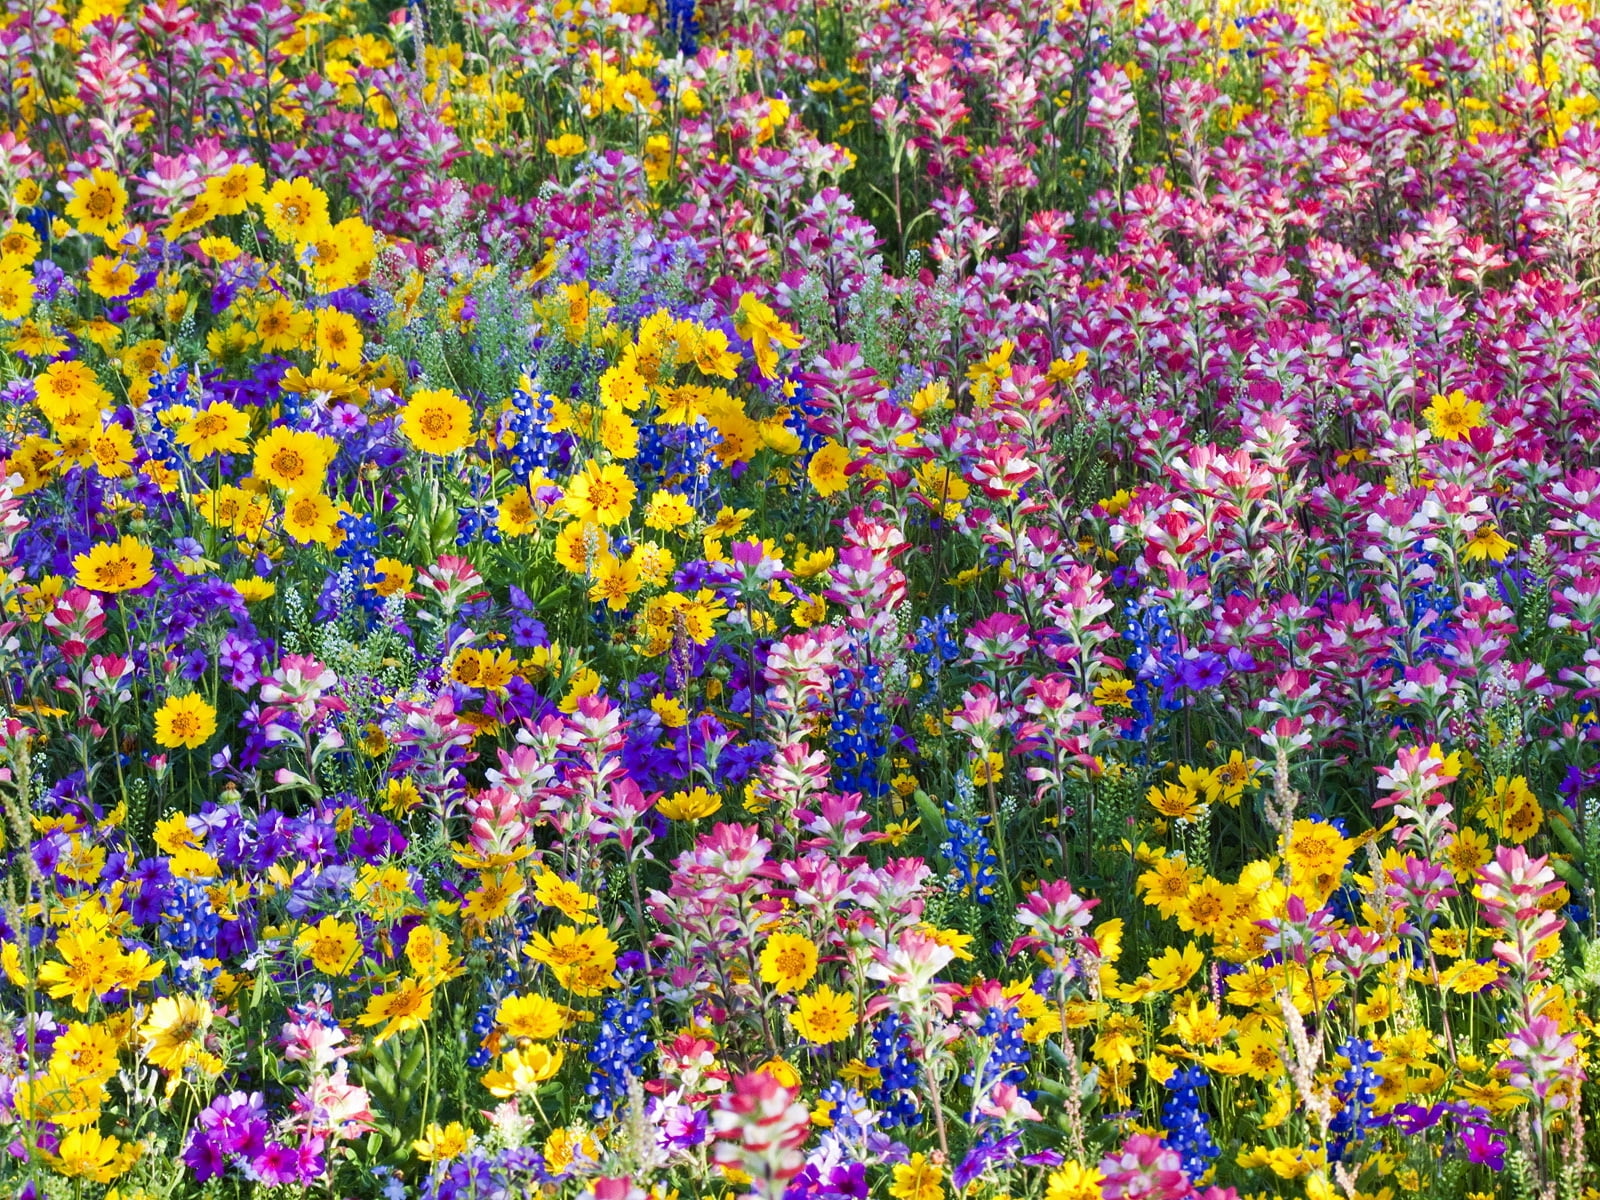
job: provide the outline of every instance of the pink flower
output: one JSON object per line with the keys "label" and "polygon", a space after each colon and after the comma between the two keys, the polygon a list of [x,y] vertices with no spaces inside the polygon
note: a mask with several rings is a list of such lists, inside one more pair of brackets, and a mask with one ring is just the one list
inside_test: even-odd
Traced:
{"label": "pink flower", "polygon": [[800,1150],[809,1135],[810,1113],[797,1094],[782,1086],[769,1072],[759,1071],[735,1078],[733,1090],[720,1098],[713,1119],[713,1128],[719,1140],[714,1154],[717,1163],[740,1170],[750,1176],[755,1194],[767,1200],[779,1200],[787,1182],[800,1172],[805,1160]]}
{"label": "pink flower", "polygon": [[1181,1161],[1177,1152],[1165,1146],[1160,1139],[1146,1134],[1136,1134],[1127,1139],[1120,1151],[1102,1158],[1099,1169],[1103,1177],[1101,1187],[1104,1200],[1178,1200],[1189,1195],[1191,1188],[1190,1181],[1181,1168]]}

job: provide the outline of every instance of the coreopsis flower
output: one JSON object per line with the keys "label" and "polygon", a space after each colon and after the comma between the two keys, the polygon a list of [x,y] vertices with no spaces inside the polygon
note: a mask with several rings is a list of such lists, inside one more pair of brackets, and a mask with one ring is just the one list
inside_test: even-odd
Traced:
{"label": "coreopsis flower", "polygon": [[924,1153],[918,1152],[912,1155],[908,1161],[895,1166],[892,1173],[889,1194],[895,1200],[944,1200],[944,1172],[941,1166],[928,1160]]}
{"label": "coreopsis flower", "polygon": [[420,1160],[426,1162],[447,1162],[460,1156],[474,1144],[476,1135],[459,1121],[453,1121],[442,1127],[436,1123],[429,1124],[422,1137],[412,1142],[412,1149]]}
{"label": "coreopsis flower", "polygon": [[542,1043],[533,1044],[511,1050],[502,1056],[499,1067],[485,1074],[481,1080],[491,1094],[504,1098],[516,1095],[532,1095],[539,1085],[559,1072],[565,1057],[565,1051],[559,1047],[552,1048]]}
{"label": "coreopsis flower", "polygon": [[827,1045],[847,1037],[855,1028],[857,1019],[852,998],[849,993],[838,993],[824,983],[811,993],[800,996],[789,1019],[796,1032],[808,1040],[819,1045]]}
{"label": "coreopsis flower", "polygon": [[433,991],[415,979],[404,977],[386,991],[372,995],[356,1023],[364,1028],[382,1026],[372,1041],[379,1045],[390,1038],[418,1027],[431,1017],[433,1009]]}
{"label": "coreopsis flower", "polygon": [[797,350],[804,342],[798,333],[752,293],[746,293],[741,297],[734,319],[736,333],[750,342],[761,375],[767,379],[775,379],[778,357],[778,347]]}
{"label": "coreopsis flower", "polygon": [[276,181],[266,193],[262,204],[265,224],[275,238],[291,244],[305,241],[328,222],[328,204],[326,195],[304,176],[290,179]]}
{"label": "coreopsis flower", "polygon": [[846,490],[849,482],[846,469],[852,461],[849,450],[836,442],[830,440],[813,453],[807,467],[807,477],[819,496],[830,497]]}
{"label": "coreopsis flower", "polygon": [[426,453],[443,456],[456,453],[469,444],[472,436],[472,409],[459,397],[447,389],[426,389],[413,394],[402,410],[400,421],[402,431],[413,446]]}
{"label": "coreopsis flower", "polygon": [[713,816],[722,808],[721,798],[703,787],[697,786],[691,789],[675,792],[657,802],[656,809],[664,816],[673,821],[696,821]]}
{"label": "coreopsis flower", "polygon": [[760,974],[763,981],[782,993],[794,993],[805,987],[817,970],[818,950],[816,944],[803,935],[786,931],[779,931],[770,936],[759,957]]}
{"label": "coreopsis flower", "polygon": [[296,950],[320,972],[333,977],[344,977],[359,958],[360,944],[357,928],[354,924],[332,916],[325,916],[316,924],[305,928],[296,937],[294,943]]}
{"label": "coreopsis flower", "polygon": [[578,521],[608,528],[620,523],[628,517],[637,493],[637,487],[621,466],[614,464],[602,465],[590,459],[569,481],[562,502],[569,514]]}
{"label": "coreopsis flower", "polygon": [[205,1037],[214,1017],[211,1005],[203,998],[179,994],[157,998],[139,1032],[145,1057],[170,1075],[180,1074],[192,1062],[214,1071],[221,1070],[221,1061],[204,1049]]}
{"label": "coreopsis flower", "polygon": [[1446,395],[1434,395],[1423,416],[1435,436],[1450,440],[1463,440],[1474,429],[1481,427],[1484,423],[1484,406],[1480,402],[1469,399],[1463,391],[1457,389]]}
{"label": "coreopsis flower", "polygon": [[340,518],[340,512],[331,499],[321,492],[303,492],[289,495],[285,498],[282,524],[284,532],[295,541],[303,544],[312,543],[328,546],[333,545]]}
{"label": "coreopsis flower", "polygon": [[136,1142],[123,1143],[113,1136],[102,1135],[90,1125],[72,1130],[62,1137],[54,1152],[45,1156],[53,1169],[63,1177],[87,1179],[97,1183],[109,1183],[126,1173],[141,1157],[142,1147]]}
{"label": "coreopsis flower", "polygon": [[115,594],[144,587],[154,580],[153,551],[133,536],[124,535],[117,543],[97,543],[86,553],[74,557],[73,564],[78,585],[91,591]]}
{"label": "coreopsis flower", "polygon": [[70,187],[71,198],[65,206],[65,213],[80,232],[110,240],[119,234],[124,224],[128,193],[121,181],[114,172],[96,166],[87,175],[73,182]]}
{"label": "coreopsis flower", "polygon": [[214,454],[245,453],[248,449],[246,438],[251,424],[249,416],[227,401],[216,401],[179,426],[174,435],[174,441],[187,449],[196,461],[204,460]]}
{"label": "coreopsis flower", "polygon": [[332,440],[310,432],[276,426],[255,444],[253,469],[256,476],[289,493],[302,493],[322,490],[327,469],[338,449]]}
{"label": "coreopsis flower", "polygon": [[521,995],[514,993],[502,1000],[495,1012],[495,1023],[509,1036],[516,1039],[540,1042],[551,1041],[567,1028],[571,1021],[570,1010],[539,994]]}
{"label": "coreopsis flower", "polygon": [[195,692],[180,697],[168,697],[155,714],[155,739],[158,745],[168,748],[200,749],[216,731],[216,708]]}

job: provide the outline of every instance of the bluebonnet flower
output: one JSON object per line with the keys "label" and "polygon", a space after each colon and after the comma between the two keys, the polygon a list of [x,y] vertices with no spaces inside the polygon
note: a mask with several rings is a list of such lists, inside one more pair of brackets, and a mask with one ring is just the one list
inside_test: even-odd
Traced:
{"label": "bluebonnet flower", "polygon": [[629,1080],[643,1077],[643,1063],[655,1048],[648,1029],[651,1013],[650,1001],[637,986],[606,1000],[603,1007],[599,1031],[588,1054],[593,1071],[585,1092],[594,1099],[593,1111],[597,1118],[609,1117],[617,1100],[626,1094]]}
{"label": "bluebonnet flower", "polygon": [[1379,1077],[1370,1065],[1381,1060],[1382,1056],[1368,1040],[1349,1037],[1339,1048],[1339,1053],[1351,1064],[1335,1083],[1334,1091],[1343,1106],[1328,1127],[1332,1136],[1329,1148],[1329,1161],[1341,1161],[1352,1142],[1361,1140],[1374,1118],[1373,1107]]}
{"label": "bluebonnet flower", "polygon": [[869,1094],[869,1098],[883,1108],[883,1125],[915,1127],[924,1119],[912,1099],[919,1087],[920,1070],[911,1057],[912,1041],[908,1022],[901,1016],[888,1016],[878,1022],[872,1030],[872,1049],[864,1061],[880,1073],[880,1083]]}
{"label": "bluebonnet flower", "polygon": [[1200,1110],[1199,1092],[1210,1082],[1205,1073],[1197,1068],[1190,1067],[1177,1070],[1163,1084],[1172,1094],[1163,1106],[1162,1115],[1166,1132],[1165,1145],[1179,1153],[1185,1173],[1192,1179],[1199,1179],[1208,1168],[1209,1162],[1217,1157],[1220,1151],[1209,1131],[1209,1116]]}
{"label": "bluebonnet flower", "polygon": [[968,892],[982,904],[991,904],[995,881],[994,868],[997,862],[988,836],[984,831],[989,819],[988,814],[977,815],[971,775],[963,772],[957,776],[954,797],[945,800],[943,807],[948,840],[941,845],[941,854],[952,862],[957,880],[963,892]]}
{"label": "bluebonnet flower", "polygon": [[946,664],[959,660],[963,652],[962,648],[955,635],[960,625],[959,615],[947,604],[933,617],[924,616],[918,622],[912,648],[915,653],[927,656],[927,669],[930,676],[937,680]]}
{"label": "bluebonnet flower", "polygon": [[855,791],[870,799],[882,799],[888,792],[888,783],[881,774],[890,722],[878,698],[882,693],[881,670],[874,663],[858,670],[846,668],[840,670],[835,682],[835,703],[838,715],[832,725],[830,744],[842,791]]}

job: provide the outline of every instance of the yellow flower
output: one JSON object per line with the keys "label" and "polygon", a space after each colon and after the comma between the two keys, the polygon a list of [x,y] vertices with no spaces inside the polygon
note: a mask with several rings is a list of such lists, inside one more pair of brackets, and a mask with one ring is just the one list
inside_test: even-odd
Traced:
{"label": "yellow flower", "polygon": [[174,440],[189,451],[194,460],[202,460],[216,453],[244,453],[248,449],[245,438],[250,428],[250,416],[227,401],[219,401],[212,404],[181,425],[174,435]]}
{"label": "yellow flower", "polygon": [[87,429],[99,426],[101,411],[108,406],[111,396],[100,384],[93,370],[82,361],[58,361],[50,365],[35,380],[36,402],[40,410],[58,433],[68,428]]}
{"label": "yellow flower", "polygon": [[339,511],[328,497],[319,491],[292,494],[286,498],[283,519],[283,531],[299,543],[316,543],[328,546],[333,544],[340,517]]}
{"label": "yellow flower", "polygon": [[128,429],[120,424],[111,423],[105,425],[90,438],[85,448],[87,460],[92,463],[99,474],[108,478],[119,478],[130,473],[129,465],[134,453],[132,436]]}
{"label": "yellow flower", "polygon": [[1462,555],[1466,561],[1490,560],[1497,563],[1503,562],[1514,548],[1512,543],[1500,535],[1492,523],[1486,522],[1479,526],[1463,548]]}
{"label": "yellow flower", "polygon": [[631,598],[642,587],[638,563],[631,554],[627,559],[620,559],[616,555],[607,553],[600,556],[594,564],[594,581],[588,590],[588,598],[596,603],[604,602],[611,611],[620,611],[626,609]]}
{"label": "yellow flower", "polygon": [[1483,833],[1469,827],[1462,827],[1456,831],[1444,850],[1444,858],[1456,882],[1467,882],[1476,878],[1478,868],[1490,859],[1492,851]]}
{"label": "yellow flower", "polygon": [[709,792],[703,787],[698,786],[690,790],[676,792],[658,802],[657,807],[663,816],[676,821],[705,819],[721,809],[721,798]]}
{"label": "yellow flower", "polygon": [[354,315],[330,308],[318,309],[314,318],[316,358],[319,365],[331,365],[344,370],[353,370],[360,366],[364,339]]}
{"label": "yellow flower", "polygon": [[669,531],[689,524],[694,518],[694,510],[687,498],[681,494],[659,489],[650,498],[645,507],[644,522],[649,528],[661,531]]}
{"label": "yellow flower", "polygon": [[735,315],[735,329],[739,336],[751,342],[759,370],[763,377],[769,379],[775,378],[778,353],[775,345],[794,350],[802,345],[802,339],[788,324],[778,319],[773,310],[750,293],[746,293],[741,299]]}
{"label": "yellow flower", "polygon": [[321,491],[326,470],[337,449],[331,439],[306,431],[293,430],[278,425],[256,444],[253,465],[255,475],[290,493]]}
{"label": "yellow flower", "polygon": [[773,934],[760,954],[759,966],[762,980],[783,993],[797,992],[806,986],[816,972],[818,960],[818,949],[812,941],[802,935],[785,931]]}
{"label": "yellow flower", "polygon": [[534,933],[523,950],[527,956],[549,967],[562,986],[581,995],[594,995],[618,985],[612,973],[616,966],[616,945],[603,927],[596,925],[581,930],[573,926],[557,927],[547,939],[543,934]]}
{"label": "yellow flower", "polygon": [[256,577],[235,581],[233,585],[235,589],[247,604],[253,604],[271,598],[276,593],[276,586],[272,581]]}
{"label": "yellow flower", "polygon": [[823,497],[830,497],[847,489],[849,482],[845,472],[851,461],[851,456],[847,449],[830,439],[813,454],[807,469],[807,476],[816,492]]}
{"label": "yellow flower", "polygon": [[476,922],[485,923],[505,915],[524,890],[523,878],[514,868],[501,871],[486,871],[481,874],[479,886],[470,892],[462,910],[465,916]]}
{"label": "yellow flower", "polygon": [[266,199],[264,169],[253,163],[231,165],[225,173],[209,178],[206,182],[204,194],[217,214],[224,216],[242,214],[249,204],[263,204]]}
{"label": "yellow flower", "polygon": [[1435,436],[1450,440],[1464,440],[1471,431],[1485,425],[1484,406],[1479,402],[1469,400],[1463,391],[1456,390],[1446,395],[1435,395],[1423,415],[1430,429]]}
{"label": "yellow flower", "polygon": [[413,445],[424,452],[437,455],[446,455],[458,452],[470,442],[472,433],[472,410],[462,399],[446,389],[427,389],[414,394],[401,412],[401,428]]}
{"label": "yellow flower", "polygon": [[128,193],[118,177],[111,171],[95,167],[88,176],[74,181],[71,186],[72,198],[65,207],[65,214],[76,226],[80,232],[110,240],[121,230],[124,222]]}
{"label": "yellow flower", "polygon": [[19,321],[31,311],[35,296],[33,277],[26,267],[12,261],[0,260],[0,319],[8,321]]}
{"label": "yellow flower", "polygon": [[309,240],[309,235],[328,222],[327,197],[309,180],[303,177],[276,181],[264,196],[264,222],[273,236],[284,242],[294,243]]}
{"label": "yellow flower", "polygon": [[57,1039],[52,1048],[49,1063],[50,1072],[60,1076],[103,1083],[117,1073],[119,1042],[106,1023],[88,1024],[74,1021],[65,1033]]}
{"label": "yellow flower", "polygon": [[651,708],[660,718],[664,727],[671,729],[681,728],[688,723],[688,713],[682,701],[676,698],[658,694],[651,699]]}
{"label": "yellow flower", "polygon": [[506,1098],[516,1095],[531,1095],[540,1083],[554,1076],[559,1070],[564,1060],[564,1051],[559,1047],[553,1050],[545,1044],[536,1043],[527,1047],[511,1050],[502,1057],[500,1067],[482,1076],[483,1085],[495,1096]]}
{"label": "yellow flower", "polygon": [[314,926],[307,926],[297,935],[294,945],[302,957],[310,960],[315,969],[324,974],[337,977],[345,976],[357,962],[359,941],[356,925],[330,916],[326,916]]}
{"label": "yellow flower", "polygon": [[182,995],[160,997],[155,1002],[146,1021],[140,1028],[140,1037],[148,1060],[171,1075],[181,1073],[187,1065],[197,1060],[215,1063],[214,1057],[205,1053],[203,1049],[205,1034],[213,1021],[213,1011],[206,999]]}
{"label": "yellow flower", "polygon": [[1103,1176],[1095,1166],[1088,1166],[1076,1161],[1068,1161],[1049,1175],[1045,1200],[1101,1200],[1101,1183]]}
{"label": "yellow flower", "polygon": [[178,697],[168,697],[155,714],[155,740],[162,747],[173,749],[180,747],[198,749],[206,743],[216,730],[216,709],[196,692]]}
{"label": "yellow flower", "polygon": [[55,1153],[47,1156],[54,1170],[61,1175],[70,1178],[86,1178],[98,1183],[108,1183],[125,1173],[140,1157],[141,1149],[137,1143],[122,1144],[115,1137],[103,1136],[91,1125],[71,1131],[62,1138]]}
{"label": "yellow flower", "polygon": [[584,153],[587,148],[587,143],[581,135],[574,133],[566,133],[557,137],[546,139],[545,148],[549,153],[558,158],[568,158]]}
{"label": "yellow flower", "polygon": [[256,311],[255,328],[262,350],[271,354],[302,349],[312,330],[313,323],[311,314],[297,309],[293,301],[286,297],[277,297]]}
{"label": "yellow flower", "polygon": [[414,569],[408,565],[393,558],[378,558],[373,565],[373,579],[367,586],[380,596],[386,598],[397,593],[408,592],[414,580]]}
{"label": "yellow flower", "polygon": [[796,1032],[809,1041],[822,1045],[839,1041],[848,1036],[856,1027],[856,1014],[849,993],[837,993],[824,983],[811,993],[800,997],[789,1020]]}
{"label": "yellow flower", "polygon": [[372,996],[356,1023],[363,1027],[384,1026],[372,1041],[377,1044],[422,1025],[432,1014],[433,992],[414,979],[404,978],[389,991]]}
{"label": "yellow flower", "polygon": [[412,1142],[412,1148],[420,1160],[428,1162],[447,1161],[457,1157],[471,1147],[475,1139],[474,1134],[458,1121],[452,1121],[445,1128],[430,1122],[423,1137]]}
{"label": "yellow flower", "polygon": [[597,897],[584,891],[578,884],[561,878],[553,872],[546,870],[534,877],[534,897],[540,904],[560,910],[568,919],[580,924],[592,924],[596,919],[594,912],[598,904]]}
{"label": "yellow flower", "polygon": [[923,1153],[917,1152],[905,1163],[894,1166],[889,1194],[895,1200],[943,1200],[943,1170],[939,1165],[929,1162]]}
{"label": "yellow flower", "polygon": [[116,543],[97,543],[88,553],[76,556],[73,562],[77,584],[90,590],[113,594],[144,587],[154,579],[152,550],[131,536],[124,536]]}
{"label": "yellow flower", "polygon": [[87,284],[90,291],[104,299],[114,299],[126,295],[132,288],[139,277],[136,268],[124,258],[101,255],[91,260],[87,273]]}
{"label": "yellow flower", "polygon": [[612,464],[602,466],[591,459],[569,482],[563,501],[565,508],[578,522],[595,524],[604,527],[614,526],[627,518],[638,489],[622,467]]}
{"label": "yellow flower", "polygon": [[495,1013],[496,1024],[510,1037],[535,1041],[548,1041],[558,1036],[568,1026],[568,1012],[564,1007],[538,994],[523,996],[512,994],[502,1000]]}

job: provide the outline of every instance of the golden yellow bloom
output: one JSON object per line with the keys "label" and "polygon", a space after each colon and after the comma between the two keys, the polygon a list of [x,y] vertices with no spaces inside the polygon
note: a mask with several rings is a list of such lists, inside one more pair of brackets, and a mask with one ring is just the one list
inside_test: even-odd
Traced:
{"label": "golden yellow bloom", "polygon": [[179,697],[168,697],[155,714],[155,740],[161,747],[198,749],[206,743],[216,730],[216,709],[196,692]]}
{"label": "golden yellow bloom", "polygon": [[250,428],[250,417],[229,402],[218,401],[199,412],[190,420],[180,425],[173,438],[176,442],[187,449],[195,460],[202,460],[216,453],[245,453],[248,448],[245,438]]}
{"label": "golden yellow bloom", "polygon": [[540,1083],[554,1076],[559,1070],[564,1060],[564,1051],[558,1047],[553,1050],[543,1043],[535,1043],[527,1047],[511,1050],[502,1057],[499,1068],[486,1073],[482,1078],[483,1084],[493,1095],[504,1098],[516,1095],[531,1095]]}
{"label": "golden yellow bloom", "polygon": [[372,996],[356,1023],[363,1027],[384,1026],[373,1039],[374,1044],[379,1044],[398,1034],[410,1031],[422,1025],[432,1014],[433,992],[414,979],[402,978],[391,990]]}
{"label": "golden yellow bloom", "polygon": [[854,1030],[857,1020],[851,995],[837,992],[824,983],[811,993],[800,997],[789,1019],[795,1031],[808,1040],[820,1045],[830,1044],[846,1037]]}
{"label": "golden yellow bloom", "polygon": [[624,469],[616,464],[601,465],[591,459],[569,481],[563,501],[564,507],[577,521],[607,527],[614,526],[627,518],[638,489]]}
{"label": "golden yellow bloom", "polygon": [[818,961],[818,949],[810,939],[799,934],[783,931],[772,935],[763,949],[759,961],[761,979],[781,992],[788,993],[802,990],[815,974]]}
{"label": "golden yellow bloom", "polygon": [[907,1162],[894,1166],[889,1194],[895,1200],[944,1200],[943,1167],[928,1161],[924,1153],[916,1152]]}
{"label": "golden yellow bloom", "polygon": [[77,584],[90,590],[114,594],[144,587],[154,579],[152,550],[131,536],[124,536],[116,543],[97,543],[88,553],[75,556],[74,565]]}
{"label": "golden yellow bloom", "polygon": [[658,802],[657,807],[663,816],[675,821],[698,820],[714,815],[721,807],[721,798],[699,786],[689,790],[676,792]]}
{"label": "golden yellow bloom", "polygon": [[71,186],[72,198],[65,207],[65,214],[76,226],[80,232],[110,240],[120,231],[124,223],[128,193],[116,174],[103,168],[94,168],[88,175],[73,182]]}
{"label": "golden yellow bloom", "polygon": [[474,1134],[458,1121],[453,1121],[443,1128],[436,1123],[430,1123],[421,1138],[413,1141],[412,1147],[418,1158],[424,1162],[448,1161],[460,1155],[470,1148],[475,1140]]}
{"label": "golden yellow bloom", "polygon": [[180,1074],[191,1062],[201,1061],[207,1065],[215,1064],[220,1070],[220,1062],[204,1051],[204,1037],[213,1020],[213,1011],[206,999],[181,995],[159,997],[152,1007],[146,1021],[140,1028],[140,1038],[148,1060],[169,1074]]}
{"label": "golden yellow bloom", "polygon": [[506,997],[496,1009],[495,1022],[510,1037],[535,1041],[549,1041],[563,1032],[569,1023],[568,1012],[564,1007],[536,993],[524,996],[513,994]]}
{"label": "golden yellow bloom", "polygon": [[412,444],[426,453],[441,455],[456,453],[469,444],[472,434],[472,410],[460,397],[445,389],[429,389],[414,393],[401,412],[401,428]]}
{"label": "golden yellow bloom", "polygon": [[322,491],[325,473],[337,450],[331,439],[306,431],[292,430],[284,426],[275,426],[256,444],[253,463],[254,474],[284,491],[292,493]]}
{"label": "golden yellow bloom", "polygon": [[830,497],[845,490],[850,482],[845,472],[851,461],[850,453],[846,448],[830,439],[812,455],[807,471],[807,477],[818,494],[824,497]]}
{"label": "golden yellow bloom", "polygon": [[315,969],[326,975],[340,977],[348,973],[355,964],[359,953],[359,940],[356,925],[331,916],[325,916],[315,925],[306,927],[297,935],[294,945],[302,957],[310,960]]}
{"label": "golden yellow bloom", "polygon": [[273,236],[284,242],[294,243],[307,240],[309,234],[328,222],[327,197],[309,180],[303,177],[276,181],[264,196],[264,222]]}

